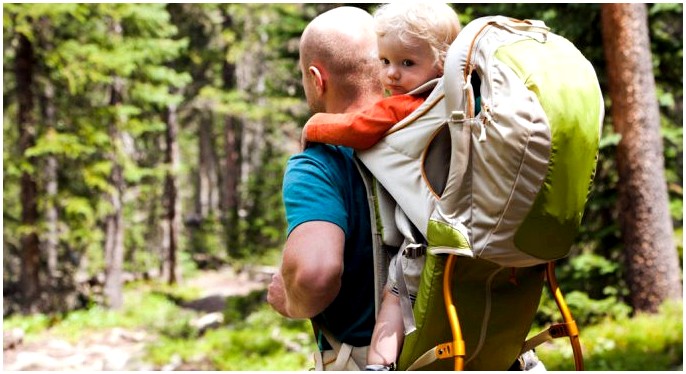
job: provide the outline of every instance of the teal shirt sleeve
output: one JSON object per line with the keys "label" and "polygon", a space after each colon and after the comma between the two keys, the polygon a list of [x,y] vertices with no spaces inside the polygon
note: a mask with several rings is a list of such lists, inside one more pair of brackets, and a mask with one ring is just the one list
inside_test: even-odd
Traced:
{"label": "teal shirt sleeve", "polygon": [[288,235],[300,224],[310,221],[325,221],[335,224],[343,230],[347,237],[349,233],[347,219],[347,205],[344,200],[345,192],[341,190],[344,185],[343,181],[346,171],[340,163],[328,154],[323,146],[309,148],[306,152],[292,156],[287,165],[283,183],[283,197],[288,225]]}

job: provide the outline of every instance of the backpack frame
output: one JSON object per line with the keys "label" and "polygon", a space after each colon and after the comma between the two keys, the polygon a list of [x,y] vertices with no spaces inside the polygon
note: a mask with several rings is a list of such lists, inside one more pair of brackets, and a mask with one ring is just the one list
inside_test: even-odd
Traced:
{"label": "backpack frame", "polygon": [[[395,125],[377,145],[357,155],[370,199],[375,249],[374,255],[378,306],[387,275],[389,248],[398,248],[402,241],[391,213],[397,204],[426,240],[427,259],[416,304],[409,314],[417,318],[418,331],[407,336],[398,364],[399,369],[446,368],[445,364],[436,366],[436,360],[454,359],[454,369],[505,370],[503,364],[549,339],[570,336],[577,370],[583,369],[578,330],[555,279],[554,261],[567,256],[578,230],[595,171],[604,112],[602,95],[593,67],[569,41],[551,32],[543,22],[495,16],[477,19],[466,26],[451,46],[446,59],[444,76],[421,87],[415,91],[432,90],[425,102],[407,118]],[[520,272],[522,299],[519,308],[524,321],[512,326],[503,326],[484,317],[479,332],[466,334],[475,338],[465,342],[458,314],[470,314],[466,308],[460,308],[460,281],[471,268],[483,269],[488,278],[473,277],[489,287],[485,292],[488,303],[496,303],[509,287],[507,271]],[[544,274],[564,321],[529,339],[525,339],[538,306],[542,282],[535,274]],[[431,306],[439,299],[446,305],[441,313],[450,326],[450,338],[440,332],[422,333],[438,316]],[[510,345],[497,347],[488,340],[495,330],[512,330],[500,340]],[[507,351],[503,360],[492,358],[496,349]],[[490,317],[493,310],[489,304],[481,310]],[[440,339],[436,342],[417,344],[424,339]],[[429,350],[415,347],[429,344]]]}

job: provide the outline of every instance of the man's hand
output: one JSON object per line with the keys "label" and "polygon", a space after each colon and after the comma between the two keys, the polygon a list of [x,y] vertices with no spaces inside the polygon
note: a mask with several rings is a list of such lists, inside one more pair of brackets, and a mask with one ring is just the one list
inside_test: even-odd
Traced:
{"label": "man's hand", "polygon": [[286,298],[283,280],[280,270],[272,276],[272,280],[268,287],[267,301],[277,312],[286,317],[290,317],[287,312],[286,307]]}

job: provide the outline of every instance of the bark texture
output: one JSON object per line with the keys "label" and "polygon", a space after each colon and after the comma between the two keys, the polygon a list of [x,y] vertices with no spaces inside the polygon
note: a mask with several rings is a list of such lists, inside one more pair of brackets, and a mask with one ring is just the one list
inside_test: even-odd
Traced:
{"label": "bark texture", "polygon": [[[39,240],[36,228],[39,216],[37,199],[38,195],[38,187],[34,175],[28,171],[23,171],[20,179],[21,221],[25,229],[21,236],[21,254],[20,287],[22,298],[22,313],[31,313],[36,310],[40,295],[40,253]],[[29,39],[23,34],[19,34],[14,68],[17,87],[18,104],[19,150],[22,155],[30,148],[35,145],[36,137],[36,130],[35,117],[33,112],[35,97],[33,90],[34,84],[34,70],[35,64],[34,47]],[[29,164],[35,164],[35,159],[29,159]]]}
{"label": "bark texture", "polygon": [[612,104],[611,115],[615,129],[622,137],[617,149],[619,217],[625,249],[626,275],[631,294],[631,304],[639,311],[655,312],[665,299],[682,297],[681,278],[671,219],[668,207],[668,197],[664,171],[663,143],[660,133],[660,117],[653,72],[647,18],[646,4],[603,4],[601,12],[603,38]]}

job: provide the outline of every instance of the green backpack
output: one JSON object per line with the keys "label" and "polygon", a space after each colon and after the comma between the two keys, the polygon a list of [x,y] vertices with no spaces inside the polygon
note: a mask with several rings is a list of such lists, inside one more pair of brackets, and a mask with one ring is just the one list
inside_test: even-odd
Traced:
{"label": "green backpack", "polygon": [[[380,142],[370,149],[357,154],[371,199],[375,230],[376,293],[380,295],[387,276],[388,248],[398,248],[403,239],[396,226],[410,224],[421,234],[427,253],[418,295],[410,315],[417,329],[407,335],[398,362],[398,368],[493,370],[507,370],[522,352],[551,337],[571,336],[575,352],[580,354],[577,329],[555,284],[553,262],[568,255],[578,230],[594,175],[604,112],[603,98],[594,69],[571,42],[551,32],[542,21],[522,21],[500,16],[478,18],[464,27],[447,53],[444,76],[416,90],[432,90],[425,102],[408,117],[394,126]],[[566,321],[525,343],[540,299],[546,273]],[[398,222],[392,213],[398,206],[408,222]]]}

